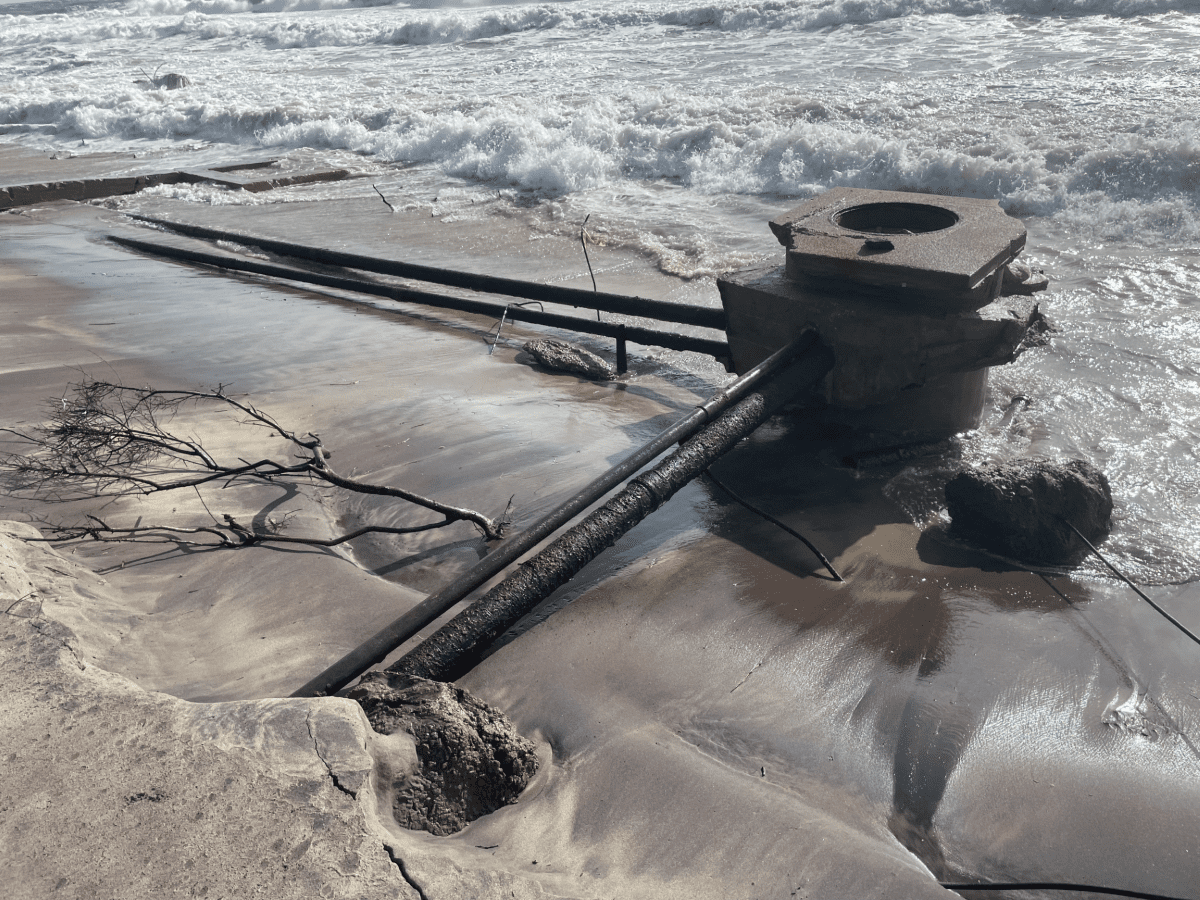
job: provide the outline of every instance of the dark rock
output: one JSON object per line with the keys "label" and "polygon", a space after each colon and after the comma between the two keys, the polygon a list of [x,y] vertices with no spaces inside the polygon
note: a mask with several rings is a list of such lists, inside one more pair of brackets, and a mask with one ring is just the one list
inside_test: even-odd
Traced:
{"label": "dark rock", "polygon": [[454,834],[476,818],[514,802],[538,769],[534,744],[517,733],[503,713],[453,685],[396,673],[371,672],[348,695],[362,706],[375,732],[390,735],[402,731],[413,737],[418,762],[413,771],[399,773],[394,785],[393,816],[402,827],[425,830],[436,835]]}
{"label": "dark rock", "polygon": [[951,522],[952,535],[1009,558],[1035,564],[1062,565],[1078,562],[1089,550],[1070,528],[1069,521],[1094,544],[1104,537],[1111,526],[1112,499],[1108,481],[1102,472],[1084,460],[1073,460],[1062,464],[1041,460],[1023,460],[986,466],[954,476],[944,489]]}
{"label": "dark rock", "polygon": [[183,75],[176,73],[168,73],[162,76],[159,76],[153,79],[154,86],[168,90],[174,90],[190,86],[191,82],[189,78]]}
{"label": "dark rock", "polygon": [[188,77],[177,73],[167,73],[160,76],[156,74],[145,78],[136,80],[136,84],[158,89],[173,90],[189,87],[192,83]]}
{"label": "dark rock", "polygon": [[616,372],[613,366],[597,355],[581,347],[567,342],[548,339],[540,339],[526,343],[523,349],[535,358],[537,363],[548,369],[573,373],[592,379],[609,380],[615,377]]}
{"label": "dark rock", "polygon": [[1018,259],[1014,259],[1004,267],[1001,289],[1001,296],[1023,295],[1027,296],[1047,288],[1049,279],[1041,272],[1034,272],[1028,264]]}

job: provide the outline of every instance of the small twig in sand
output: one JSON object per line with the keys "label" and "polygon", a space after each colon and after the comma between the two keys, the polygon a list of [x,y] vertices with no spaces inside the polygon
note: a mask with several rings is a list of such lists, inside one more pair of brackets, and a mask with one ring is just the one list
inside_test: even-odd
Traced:
{"label": "small twig in sand", "polygon": [[396,212],[395,207],[389,202],[376,185],[372,184],[372,187],[380,197],[383,202],[386,204],[393,214]]}
{"label": "small twig in sand", "polygon": [[204,500],[201,494],[198,486],[194,486],[194,489],[197,496],[205,510],[214,523],[218,523],[218,520],[209,508],[207,504]]}

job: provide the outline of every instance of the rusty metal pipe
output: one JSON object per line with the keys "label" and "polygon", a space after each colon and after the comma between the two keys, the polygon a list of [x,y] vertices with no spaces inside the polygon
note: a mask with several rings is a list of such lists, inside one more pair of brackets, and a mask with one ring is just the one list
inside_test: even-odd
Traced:
{"label": "rusty metal pipe", "polygon": [[745,397],[652,469],[632,479],[625,488],[513,572],[508,577],[390,667],[388,671],[451,682],[471,670],[494,641],[575,574],[740,442],[789,400],[808,387],[832,368],[834,356],[825,348],[810,341],[804,353],[791,355],[791,363],[760,390]]}
{"label": "rusty metal pipe", "polygon": [[[397,301],[450,309],[486,316],[549,326],[588,334],[617,337],[622,326],[614,323],[596,322],[580,317],[545,312],[512,304],[507,305],[437,294],[426,291],[380,284],[376,282],[322,274],[133,239],[110,235],[109,239],[122,246],[145,253],[181,261],[378,296]],[[723,360],[730,356],[727,342],[632,326],[625,326],[626,339],[640,344],[701,353]]]}
{"label": "rusty metal pipe", "polygon": [[770,379],[816,343],[817,333],[809,331],[743,375],[603,474],[527,529],[506,539],[482,560],[442,589],[423,600],[293,693],[295,697],[332,694],[384,659],[390,653],[501,571],[513,563],[676,443],[689,438],[727,409],[749,394],[764,381]]}
{"label": "rusty metal pipe", "polygon": [[399,261],[384,260],[277,240],[131,214],[130,218],[193,237],[210,240],[228,241],[256,247],[277,254],[330,265],[501,295],[561,304],[682,324],[688,324],[724,331],[727,323],[723,309],[703,307],[525,281],[503,277],[483,275]]}

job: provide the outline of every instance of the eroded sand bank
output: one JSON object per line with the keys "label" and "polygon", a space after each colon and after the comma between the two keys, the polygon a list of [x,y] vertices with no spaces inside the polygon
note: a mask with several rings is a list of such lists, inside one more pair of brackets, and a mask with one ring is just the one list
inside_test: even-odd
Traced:
{"label": "eroded sand bank", "polygon": [[[689,487],[552,598],[463,684],[502,709],[542,748],[543,768],[521,801],[448,838],[392,834],[394,853],[436,854],[456,862],[474,894],[663,897],[917,896],[943,894],[934,876],[1076,881],[1186,895],[1194,881],[1198,843],[1193,648],[1118,589],[1010,569],[917,530],[903,509],[931,503],[937,479],[895,467],[855,473],[785,419],[760,432],[717,467],[730,484],[815,540],[848,580],[831,583],[802,547],[701,482]],[[321,431],[339,466],[498,514],[514,494],[515,526],[535,519],[720,384],[716,368],[681,371],[668,354],[635,357],[631,378],[602,386],[524,367],[512,342],[487,355],[485,321],[436,313],[401,316],[305,291],[219,276],[133,256],[96,238],[130,226],[106,210],[68,205],[1,218],[4,425],[29,424],[79,371],[166,386],[231,384],[295,429]],[[42,610],[71,630],[87,678],[102,670],[190,701],[240,702],[282,696],[479,557],[484,544],[469,525],[414,538],[360,541],[349,551],[259,548],[225,553],[89,544],[59,548],[107,583]],[[453,235],[453,224],[415,227],[368,208],[331,210],[329,222],[380,220],[399,256],[407,232],[421,261],[487,254],[504,243],[506,274],[576,271],[567,248]],[[288,527],[326,534],[357,521],[412,522],[421,514],[328,496],[244,491],[206,496],[216,513],[295,515]],[[84,897],[78,861],[52,852],[61,826],[26,806],[5,852],[33,851]],[[207,221],[319,243],[312,214],[292,217],[228,208],[203,211]],[[159,500],[110,508],[126,518],[204,513],[195,499]],[[405,880],[376,854],[360,894],[403,895]],[[370,812],[348,812],[328,828],[383,841]],[[3,497],[2,519],[77,513]],[[609,289],[654,292],[654,276],[624,268]],[[12,803],[32,795],[15,769],[3,788]],[[246,838],[273,847],[269,823],[246,822]],[[176,716],[209,708],[145,694]],[[38,738],[32,725],[8,736],[21,753]],[[289,855],[281,849],[260,864],[279,878]],[[420,876],[457,891],[447,866]],[[81,729],[93,713],[68,709],[59,719]],[[361,243],[380,253],[384,239],[364,225]],[[266,875],[246,869],[241,885],[267,884]],[[328,868],[329,891],[342,891],[344,874]],[[332,800],[350,810],[360,800],[341,793]],[[222,425],[213,443],[240,440]],[[88,792],[88,775],[62,791]]]}

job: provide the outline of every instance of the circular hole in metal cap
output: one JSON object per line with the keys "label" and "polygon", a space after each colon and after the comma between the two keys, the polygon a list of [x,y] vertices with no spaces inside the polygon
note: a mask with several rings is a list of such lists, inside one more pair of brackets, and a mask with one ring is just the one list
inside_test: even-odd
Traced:
{"label": "circular hole in metal cap", "polygon": [[832,220],[841,227],[868,234],[919,234],[933,232],[949,228],[958,222],[959,218],[957,214],[946,208],[921,203],[883,202],[850,207],[835,214]]}

